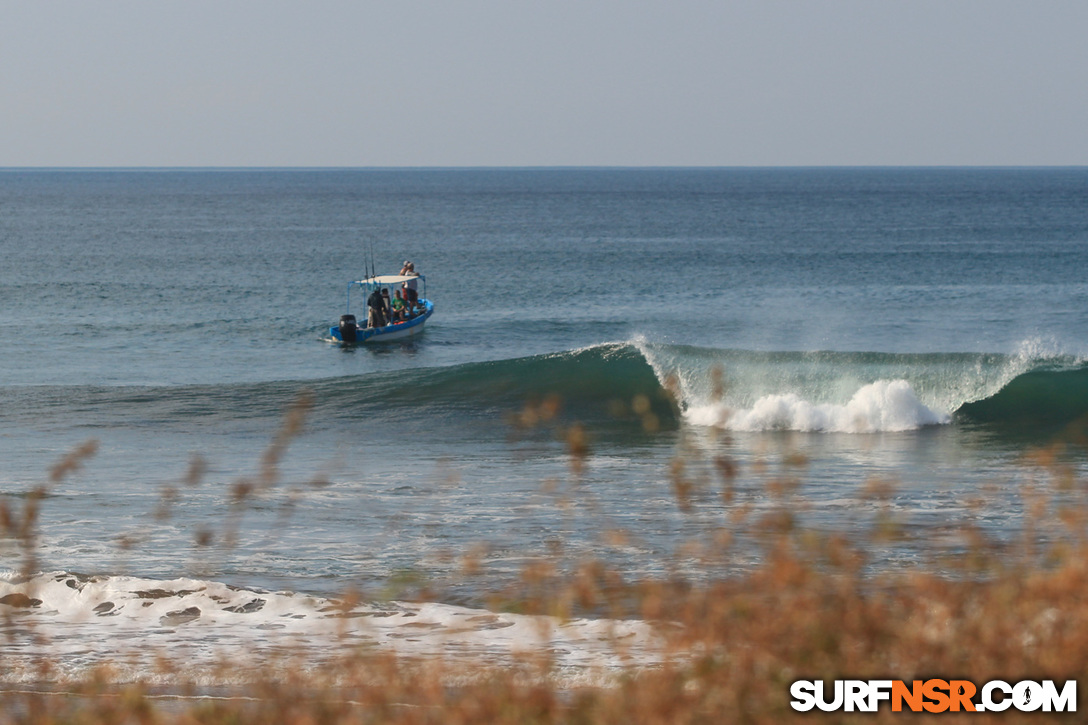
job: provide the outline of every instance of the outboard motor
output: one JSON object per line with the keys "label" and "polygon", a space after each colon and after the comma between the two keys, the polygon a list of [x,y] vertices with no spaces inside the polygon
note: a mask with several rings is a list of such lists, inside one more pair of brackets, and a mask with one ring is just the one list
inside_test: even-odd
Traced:
{"label": "outboard motor", "polygon": [[357,327],[355,315],[350,314],[345,314],[340,317],[339,328],[340,339],[344,342],[357,342]]}

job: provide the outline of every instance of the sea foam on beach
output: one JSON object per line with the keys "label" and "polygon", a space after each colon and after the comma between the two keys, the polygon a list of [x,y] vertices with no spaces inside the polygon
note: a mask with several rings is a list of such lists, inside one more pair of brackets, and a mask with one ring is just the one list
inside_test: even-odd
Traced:
{"label": "sea foam on beach", "polygon": [[652,625],[639,621],[582,618],[565,620],[547,616],[517,614],[428,602],[361,602],[240,588],[217,582],[192,579],[156,580],[124,576],[85,576],[56,571],[24,580],[10,573],[0,580],[0,612],[6,632],[0,682],[78,681],[100,666],[108,666],[116,679],[171,684],[186,680],[204,686],[229,684],[266,674],[269,667],[304,661],[306,668],[314,671],[359,654],[387,654],[449,662],[465,677],[477,670],[545,658],[555,670],[575,679],[607,677],[607,673],[661,662],[661,642]]}

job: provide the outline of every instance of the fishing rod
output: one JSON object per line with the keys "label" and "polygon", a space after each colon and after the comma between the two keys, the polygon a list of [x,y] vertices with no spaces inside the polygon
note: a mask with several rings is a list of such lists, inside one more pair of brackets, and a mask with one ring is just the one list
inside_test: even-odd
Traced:
{"label": "fishing rod", "polygon": [[372,241],[368,239],[366,241],[366,246],[364,252],[364,280],[369,280],[375,275],[370,263],[373,257],[372,246]]}

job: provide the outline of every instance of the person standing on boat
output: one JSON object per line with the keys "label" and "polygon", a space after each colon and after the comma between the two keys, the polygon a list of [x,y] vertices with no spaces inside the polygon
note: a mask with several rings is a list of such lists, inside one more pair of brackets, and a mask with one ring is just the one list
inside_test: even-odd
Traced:
{"label": "person standing on boat", "polygon": [[368,313],[368,327],[385,327],[387,298],[383,297],[382,293],[389,294],[384,288],[374,289],[367,299]]}
{"label": "person standing on boat", "polygon": [[382,296],[382,300],[384,304],[384,310],[383,308],[385,324],[392,324],[393,318],[389,288],[383,287],[381,291]]}
{"label": "person standing on boat", "polygon": [[410,276],[414,279],[407,280],[404,284],[406,299],[409,309],[414,309],[418,301],[418,289],[417,291],[418,280],[414,278],[419,276],[414,269],[414,264],[410,261],[405,261],[400,273],[401,276]]}

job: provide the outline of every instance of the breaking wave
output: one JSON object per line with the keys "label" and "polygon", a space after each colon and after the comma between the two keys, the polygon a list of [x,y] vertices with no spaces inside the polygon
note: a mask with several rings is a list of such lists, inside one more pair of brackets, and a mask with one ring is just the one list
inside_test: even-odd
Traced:
{"label": "breaking wave", "polygon": [[[648,401],[662,428],[676,428],[683,422],[741,431],[781,430],[858,433],[906,431],[958,421],[991,425],[1062,424],[1088,414],[1088,364],[1071,356],[1038,354],[1031,345],[1015,355],[967,353],[898,354],[870,352],[765,352],[678,346],[637,340],[527,357],[325,379],[217,385],[120,387],[68,386],[0,389],[9,416],[25,410],[37,426],[78,412],[108,425],[169,425],[195,418],[242,419],[279,416],[302,388],[314,393],[316,418],[353,419],[379,414],[390,421],[400,415],[426,419],[437,424],[455,424],[467,418],[492,418],[549,395],[561,400],[565,414],[587,423],[606,423],[635,399]],[[676,396],[670,403],[666,389]]]}
{"label": "breaking wave", "polygon": [[1060,425],[1088,415],[1088,366],[1075,357],[1040,353],[1037,345],[1028,343],[1015,355],[960,353],[901,354],[866,352],[761,352],[666,346],[641,342],[637,345],[662,381],[671,379],[680,396],[684,420],[692,424],[741,431],[789,430],[793,431],[857,433],[898,432],[958,422],[1019,426],[1041,423]]}

